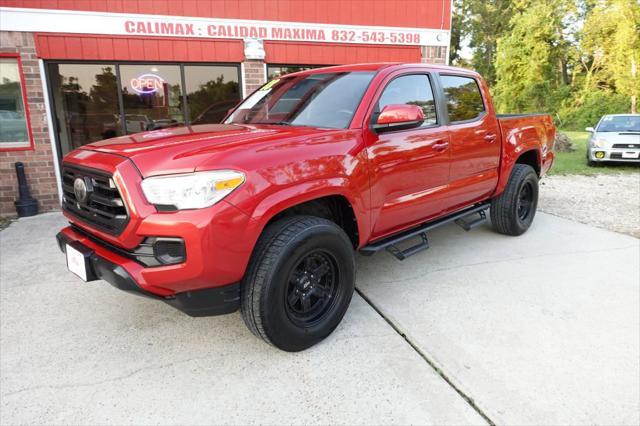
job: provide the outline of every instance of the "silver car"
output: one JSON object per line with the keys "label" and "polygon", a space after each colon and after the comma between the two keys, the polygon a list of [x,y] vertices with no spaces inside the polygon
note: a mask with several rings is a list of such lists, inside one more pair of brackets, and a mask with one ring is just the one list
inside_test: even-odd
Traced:
{"label": "silver car", "polygon": [[585,130],[592,133],[588,139],[587,154],[587,161],[590,166],[594,166],[602,162],[610,161],[621,162],[640,162],[640,114],[616,114],[612,115],[606,115],[601,118],[595,129],[589,126]]}

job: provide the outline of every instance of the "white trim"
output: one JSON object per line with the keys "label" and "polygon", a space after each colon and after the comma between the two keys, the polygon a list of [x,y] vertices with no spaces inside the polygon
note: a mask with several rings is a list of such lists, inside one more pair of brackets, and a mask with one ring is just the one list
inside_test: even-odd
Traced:
{"label": "white trim", "polygon": [[5,31],[40,32],[86,34],[194,38],[235,39],[255,38],[296,42],[307,42],[380,45],[431,46],[446,46],[450,30],[440,29],[351,25],[234,19],[188,17],[145,14],[134,14],[65,10],[0,7],[0,28]]}
{"label": "white trim", "polygon": [[263,62],[263,73],[264,77],[263,78],[263,82],[266,83],[268,78],[267,70],[267,66],[266,62]]}
{"label": "white trim", "polygon": [[241,62],[240,67],[241,65],[241,70],[242,90],[242,99],[246,98],[248,94],[247,95],[246,81],[245,66],[244,62]]}
{"label": "white trim", "polygon": [[43,93],[43,99],[45,107],[47,119],[47,126],[52,149],[53,163],[58,193],[59,202],[62,204],[62,191],[61,178],[59,166],[58,152],[56,140],[53,123],[54,121],[49,96],[48,85],[46,77],[44,62],[42,59],[38,60]]}
{"label": "white trim", "polygon": [[451,44],[451,33],[452,25],[453,5],[453,0],[450,0],[450,12],[449,16],[450,20],[449,25],[449,35],[448,42],[446,46],[446,58],[445,56],[446,65],[450,65],[450,60],[449,60]]}

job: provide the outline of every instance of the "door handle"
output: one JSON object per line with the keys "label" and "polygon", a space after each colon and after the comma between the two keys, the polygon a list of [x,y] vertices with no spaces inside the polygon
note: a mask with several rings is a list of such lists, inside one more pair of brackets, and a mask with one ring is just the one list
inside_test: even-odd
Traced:
{"label": "door handle", "polygon": [[487,134],[484,136],[484,140],[488,142],[494,142],[496,140],[497,136],[496,134]]}
{"label": "door handle", "polygon": [[438,141],[432,145],[432,148],[436,151],[443,151],[447,149],[449,145],[450,144],[446,141]]}

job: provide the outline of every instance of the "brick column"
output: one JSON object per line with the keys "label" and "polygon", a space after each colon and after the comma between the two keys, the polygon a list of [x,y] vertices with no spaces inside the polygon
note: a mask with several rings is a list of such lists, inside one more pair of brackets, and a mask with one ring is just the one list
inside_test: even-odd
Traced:
{"label": "brick column", "polygon": [[2,151],[0,145],[0,217],[14,216],[16,212],[13,202],[17,199],[17,180],[15,174],[14,163],[19,161],[24,163],[29,186],[33,196],[38,199],[40,212],[60,209],[51,142],[49,136],[47,118],[42,89],[41,77],[32,33],[0,31],[0,52],[7,53],[19,53],[21,58],[27,99],[26,107],[29,112],[31,128],[34,141],[34,150],[16,151]]}
{"label": "brick column", "polygon": [[243,62],[244,74],[242,77],[244,85],[246,91],[244,94],[245,97],[264,84],[266,81],[265,71],[264,66],[264,62],[260,60],[246,60]]}
{"label": "brick column", "polygon": [[421,62],[425,63],[438,64],[446,64],[446,55],[447,51],[446,47],[442,46],[422,46],[421,51],[422,57]]}

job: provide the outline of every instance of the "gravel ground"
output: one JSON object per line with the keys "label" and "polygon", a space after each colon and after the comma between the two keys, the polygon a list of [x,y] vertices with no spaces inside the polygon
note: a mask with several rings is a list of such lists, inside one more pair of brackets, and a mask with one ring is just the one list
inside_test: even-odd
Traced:
{"label": "gravel ground", "polygon": [[640,238],[640,173],[585,176],[578,175],[548,176],[541,181],[539,208],[541,211],[591,225],[631,235]]}

